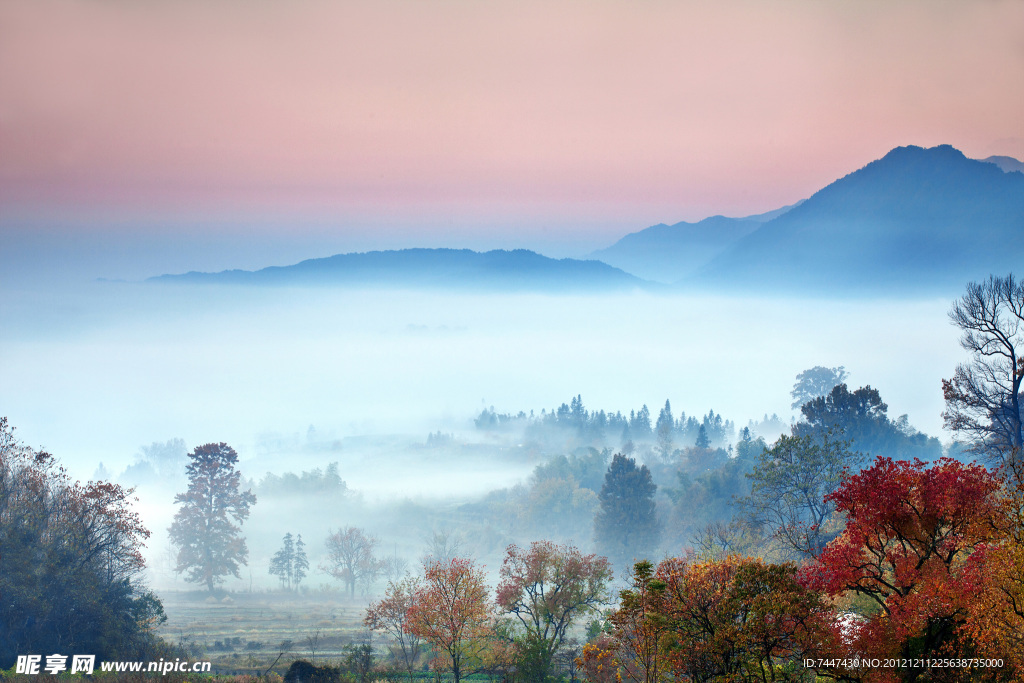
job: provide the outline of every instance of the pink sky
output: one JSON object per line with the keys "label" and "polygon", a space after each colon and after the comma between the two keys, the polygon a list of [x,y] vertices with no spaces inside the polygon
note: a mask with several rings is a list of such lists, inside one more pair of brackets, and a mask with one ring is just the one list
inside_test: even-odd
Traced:
{"label": "pink sky", "polygon": [[438,2],[233,0],[169,2],[10,0],[0,3],[0,212],[19,217],[50,215],[229,216],[313,216],[322,229],[342,231],[420,222],[424,231],[506,229],[520,221],[536,230],[625,232],[656,222],[761,212],[793,202],[899,145],[950,143],[974,158],[1003,153],[1024,159],[1024,2],[743,1],[715,2]]}

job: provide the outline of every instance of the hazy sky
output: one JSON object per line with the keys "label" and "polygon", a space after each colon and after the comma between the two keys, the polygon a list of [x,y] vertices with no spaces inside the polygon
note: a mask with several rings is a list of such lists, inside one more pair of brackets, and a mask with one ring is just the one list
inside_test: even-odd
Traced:
{"label": "hazy sky", "polygon": [[137,233],[231,239],[247,235],[347,248],[448,244],[476,246],[599,246],[655,222],[760,212],[793,202],[900,145],[951,143],[972,157],[1024,154],[1024,2],[757,1],[701,2],[443,2],[222,0],[217,2],[4,0],[0,5],[0,226],[12,239],[55,227],[120,237]]}

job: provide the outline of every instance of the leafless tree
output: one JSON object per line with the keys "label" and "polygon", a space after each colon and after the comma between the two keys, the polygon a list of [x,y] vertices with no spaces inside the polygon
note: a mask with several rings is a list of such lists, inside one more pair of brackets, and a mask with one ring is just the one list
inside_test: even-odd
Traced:
{"label": "leafless tree", "polygon": [[409,561],[397,555],[397,549],[394,555],[386,557],[381,560],[381,571],[384,578],[389,582],[398,582],[409,570]]}
{"label": "leafless tree", "polygon": [[1021,385],[1024,373],[1024,285],[1011,275],[1004,277],[990,277],[987,282],[968,284],[966,294],[955,302],[949,314],[951,322],[962,330],[961,345],[971,356],[969,362],[958,365],[951,380],[942,380],[946,408],[943,414],[945,427],[970,438],[973,451],[1001,463],[1008,463],[1024,445],[1021,410]]}
{"label": "leafless tree", "polygon": [[458,533],[447,529],[442,529],[433,532],[427,540],[428,548],[422,559],[424,565],[435,563],[445,564],[459,556],[462,548],[462,538]]}
{"label": "leafless tree", "polygon": [[326,541],[327,559],[321,566],[322,570],[343,582],[349,590],[350,597],[354,597],[357,584],[365,585],[375,580],[381,570],[381,562],[373,555],[379,540],[356,527],[346,527],[331,534]]}
{"label": "leafless tree", "polygon": [[748,522],[742,518],[737,518],[727,523],[719,521],[707,525],[704,529],[691,540],[699,558],[710,560],[719,560],[733,554],[753,555],[757,552],[754,530],[750,529]]}
{"label": "leafless tree", "polygon": [[315,664],[316,653],[319,646],[321,635],[321,630],[317,628],[314,633],[306,636],[306,640],[307,648],[310,652],[311,662]]}

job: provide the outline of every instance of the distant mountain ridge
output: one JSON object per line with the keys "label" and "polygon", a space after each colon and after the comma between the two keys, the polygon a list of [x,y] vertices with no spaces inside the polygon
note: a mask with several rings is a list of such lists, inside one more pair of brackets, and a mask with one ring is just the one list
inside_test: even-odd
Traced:
{"label": "distant mountain ridge", "polygon": [[713,258],[744,236],[756,230],[763,223],[778,217],[801,203],[799,202],[767,213],[741,218],[713,216],[694,223],[680,222],[673,225],[659,224],[625,236],[610,247],[592,252],[590,256],[631,273],[663,283],[673,283],[693,275]]}
{"label": "distant mountain ridge", "polygon": [[475,252],[469,249],[410,249],[340,254],[328,257],[306,260],[293,265],[269,267],[254,271],[231,270],[214,273],[193,272],[149,278],[150,282],[200,284],[271,285],[334,285],[433,288],[476,288],[537,291],[586,291],[650,288],[654,285],[599,261],[549,258],[528,250]]}
{"label": "distant mountain ridge", "polygon": [[970,159],[948,144],[928,149],[912,146],[895,148],[883,157],[821,189],[800,205],[748,233],[710,261],[689,283],[701,286],[788,289],[817,288],[922,290],[955,286],[996,273],[1005,273],[1024,264],[1024,173],[1006,172],[993,163]]}
{"label": "distant mountain ridge", "polygon": [[694,223],[660,224],[628,235],[590,256],[601,260],[552,259],[528,250],[476,252],[464,249],[411,249],[344,254],[254,271],[230,271],[159,276],[155,281],[263,285],[287,284],[459,288],[540,291],[597,291],[663,288],[657,283],[672,283],[681,288],[723,291],[817,293],[950,293],[959,291],[965,282],[1019,269],[1024,260],[1024,165],[1011,157],[970,158],[947,144],[931,148],[899,147],[819,190],[806,200],[763,214],[741,218],[714,216]]}
{"label": "distant mountain ridge", "polygon": [[1012,157],[1006,156],[991,156],[980,160],[981,161],[994,164],[1000,168],[1005,172],[1017,172],[1024,173],[1024,163]]}
{"label": "distant mountain ridge", "polygon": [[688,287],[738,289],[792,289],[814,288],[923,290],[956,285],[994,273],[1007,272],[1024,262],[1024,173],[1024,164],[1009,156],[972,160],[948,144],[928,149],[912,146],[895,148],[883,157],[839,179],[799,203],[765,214],[743,218],[712,217],[698,222],[654,226],[626,236],[609,247],[591,255],[645,278]]}

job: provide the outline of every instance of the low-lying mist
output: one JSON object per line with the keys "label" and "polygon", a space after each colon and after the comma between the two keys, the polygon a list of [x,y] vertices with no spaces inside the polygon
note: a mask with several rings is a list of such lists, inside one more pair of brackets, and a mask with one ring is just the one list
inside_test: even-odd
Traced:
{"label": "low-lying mist", "polygon": [[[776,412],[785,424],[794,416],[789,393],[797,372],[816,365],[847,367],[850,385],[879,388],[893,418],[906,412],[913,427],[941,438],[941,377],[949,376],[961,356],[956,331],[947,323],[948,300],[848,300],[694,296],[641,293],[583,296],[447,292],[163,286],[151,284],[96,283],[71,291],[17,292],[2,305],[7,324],[0,328],[0,382],[5,389],[0,413],[8,416],[24,443],[54,452],[77,478],[92,478],[101,462],[109,475],[138,485],[139,507],[154,535],[147,552],[156,585],[187,587],[171,570],[166,531],[173,514],[172,496],[186,487],[183,476],[124,478],[147,444],[181,438],[188,449],[204,443],[225,441],[239,452],[242,476],[257,488],[271,474],[310,472],[334,464],[346,487],[344,495],[300,496],[262,495],[244,529],[250,545],[252,582],[273,586],[265,568],[285,532],[301,533],[310,545],[312,566],[329,530],[349,525],[364,527],[381,538],[381,549],[415,562],[433,531],[457,529],[486,494],[492,512],[522,496],[534,468],[559,451],[557,442],[540,451],[522,445],[518,432],[499,434],[476,428],[473,421],[484,409],[511,414],[550,411],[580,394],[588,409],[627,413],[647,404],[654,417],[668,398],[676,415],[704,416],[710,409],[740,427]],[[526,520],[518,527],[482,529],[465,546],[486,557],[529,529]],[[581,546],[591,541],[585,524],[563,530]],[[317,573],[312,584],[328,581]]]}

